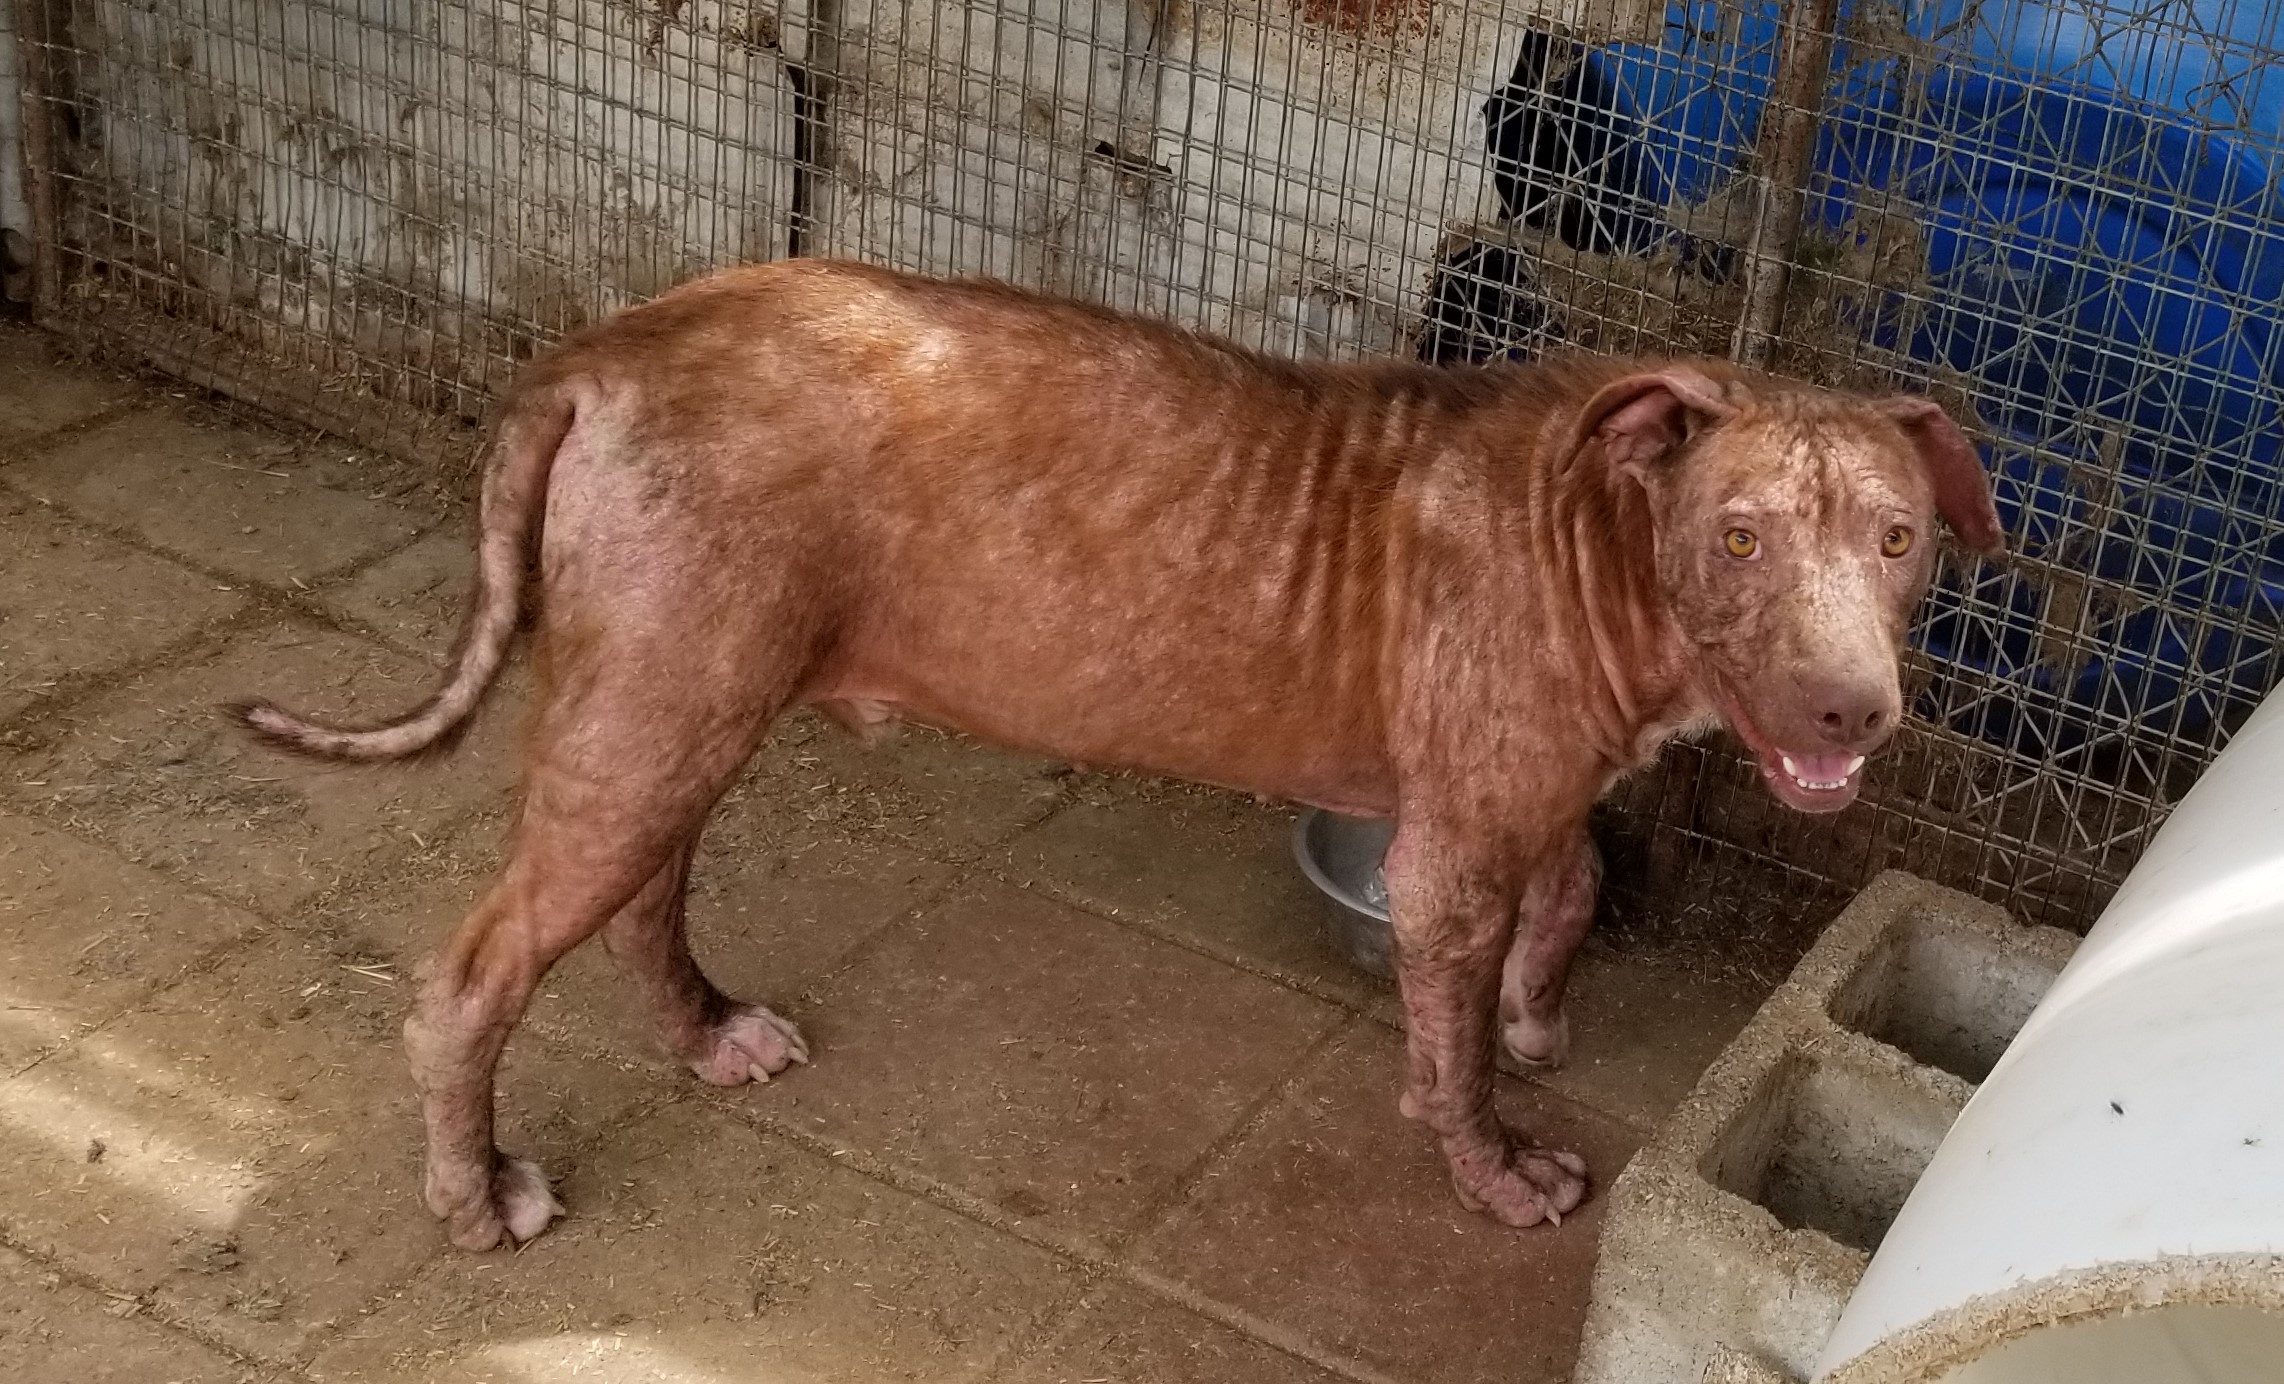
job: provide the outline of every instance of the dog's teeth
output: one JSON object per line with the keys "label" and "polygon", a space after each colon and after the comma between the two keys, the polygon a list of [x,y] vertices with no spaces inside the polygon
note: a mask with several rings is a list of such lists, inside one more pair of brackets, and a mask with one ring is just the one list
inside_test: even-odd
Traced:
{"label": "dog's teeth", "polygon": [[1803,781],[1794,758],[1788,755],[1782,755],[1781,760],[1782,766],[1788,775],[1792,776],[1797,781]]}
{"label": "dog's teeth", "polygon": [[1860,755],[1852,757],[1845,771],[1846,776],[1851,776],[1863,767],[1866,762],[1865,756]]}

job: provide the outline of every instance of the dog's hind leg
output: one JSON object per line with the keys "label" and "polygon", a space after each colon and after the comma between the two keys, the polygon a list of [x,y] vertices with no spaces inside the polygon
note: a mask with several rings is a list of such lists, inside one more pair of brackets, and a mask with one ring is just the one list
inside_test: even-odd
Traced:
{"label": "dog's hind leg", "polygon": [[[685,1005],[712,993],[679,943],[681,895],[689,854],[705,818],[813,665],[818,619],[787,591],[777,601],[750,585],[740,594],[687,590],[619,601],[601,618],[580,614],[587,601],[557,601],[540,637],[540,686],[528,747],[523,801],[502,872],[472,913],[428,964],[404,1035],[429,1139],[425,1196],[457,1245],[474,1250],[531,1238],[560,1211],[537,1168],[501,1154],[493,1141],[494,1074],[500,1054],[544,973],[559,957],[616,921],[622,935],[614,949],[652,998]],[[777,1060],[766,1033],[743,1034],[734,1014],[722,1014],[750,1064]],[[730,615],[694,623],[714,637],[697,641],[676,630],[703,606]],[[797,1039],[771,1027],[790,1052]]]}
{"label": "dog's hind leg", "polygon": [[494,1072],[509,1037],[548,967],[648,891],[707,800],[667,802],[647,794],[625,800],[681,817],[682,830],[669,838],[620,816],[565,811],[545,780],[535,783],[516,827],[502,873],[444,946],[422,964],[420,988],[404,1026],[407,1053],[427,1133],[426,1201],[458,1246],[476,1251],[531,1239],[560,1211],[539,1168],[501,1153],[494,1143]]}
{"label": "dog's hind leg", "polygon": [[808,1061],[808,1048],[795,1026],[759,1005],[738,1002],[720,991],[703,972],[688,949],[685,922],[686,885],[695,842],[693,836],[604,930],[602,940],[622,973],[636,987],[651,1010],[665,1045],[711,1085],[732,1086],[752,1080],[765,1082],[791,1065]]}

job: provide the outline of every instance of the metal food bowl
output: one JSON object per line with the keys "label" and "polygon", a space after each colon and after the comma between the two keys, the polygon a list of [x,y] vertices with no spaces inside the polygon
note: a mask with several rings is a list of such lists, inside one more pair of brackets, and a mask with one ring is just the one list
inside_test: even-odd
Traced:
{"label": "metal food bowl", "polygon": [[1299,817],[1294,834],[1294,855],[1304,874],[1328,897],[1327,928],[1335,947],[1357,967],[1384,978],[1393,978],[1392,936],[1382,862],[1395,830],[1393,821],[1353,818],[1310,808]]}

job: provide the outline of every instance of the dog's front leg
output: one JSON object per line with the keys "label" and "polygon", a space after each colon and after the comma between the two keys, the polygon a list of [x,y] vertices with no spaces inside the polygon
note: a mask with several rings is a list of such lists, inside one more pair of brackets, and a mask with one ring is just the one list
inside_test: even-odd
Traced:
{"label": "dog's front leg", "polygon": [[1570,966],[1593,923],[1601,882],[1601,860],[1590,836],[1581,828],[1568,849],[1550,857],[1548,866],[1534,873],[1524,893],[1517,930],[1507,954],[1499,1000],[1500,1039],[1508,1054],[1525,1067],[1560,1067],[1567,1059],[1571,1037],[1563,1002]]}
{"label": "dog's front leg", "polygon": [[1572,863],[1567,838],[1520,853],[1468,844],[1466,835],[1414,817],[1401,827],[1386,860],[1399,983],[1406,1012],[1408,1064],[1401,1111],[1436,1132],[1461,1202],[1516,1228],[1559,1219],[1580,1204],[1586,1193],[1585,1164],[1574,1154],[1537,1148],[1509,1134],[1493,1105],[1494,1046],[1503,966],[1521,905],[1543,871],[1568,869]]}

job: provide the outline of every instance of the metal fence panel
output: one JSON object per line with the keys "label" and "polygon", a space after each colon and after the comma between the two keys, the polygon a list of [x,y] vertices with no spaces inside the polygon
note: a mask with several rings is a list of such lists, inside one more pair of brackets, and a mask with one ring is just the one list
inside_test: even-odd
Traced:
{"label": "metal fence panel", "polygon": [[455,443],[520,361],[567,329],[713,266],[799,253],[850,255],[935,273],[989,274],[1196,324],[1272,352],[1318,356],[1411,354],[1464,366],[1566,345],[1615,352],[1713,351],[1838,386],[1931,389],[1972,426],[1997,477],[2015,551],[1995,565],[1947,560],[1913,643],[1914,722],[1859,811],[1818,822],[1775,811],[1739,757],[1692,747],[1622,792],[1648,865],[1745,861],[1803,885],[1850,884],[1899,862],[2058,922],[2088,918],[2184,786],[2276,678],[2284,598],[2283,223],[2284,9],[2236,0],[1575,0],[785,0],[18,0],[31,212],[47,250],[35,279],[44,318],[276,409],[403,450]]}

